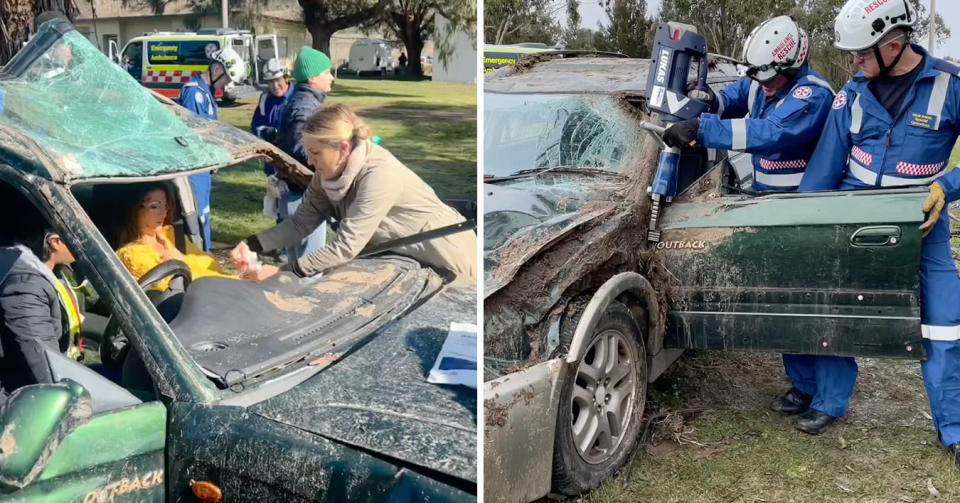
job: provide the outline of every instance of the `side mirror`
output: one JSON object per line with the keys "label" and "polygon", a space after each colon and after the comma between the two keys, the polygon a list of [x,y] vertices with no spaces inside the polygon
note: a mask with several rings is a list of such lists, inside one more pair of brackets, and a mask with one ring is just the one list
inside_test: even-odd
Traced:
{"label": "side mirror", "polygon": [[92,403],[90,395],[84,387],[70,379],[59,383],[26,386],[15,391],[0,408],[0,486],[18,489],[27,486],[42,472],[51,455],[62,440],[78,426],[87,422],[92,414]]}

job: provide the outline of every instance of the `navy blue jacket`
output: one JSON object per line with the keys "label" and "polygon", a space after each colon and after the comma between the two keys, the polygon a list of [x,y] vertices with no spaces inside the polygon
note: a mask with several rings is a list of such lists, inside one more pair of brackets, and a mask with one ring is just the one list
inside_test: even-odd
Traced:
{"label": "navy blue jacket", "polygon": [[[281,122],[283,112],[286,101],[293,93],[294,86],[291,85],[283,96],[279,97],[275,97],[268,91],[262,93],[252,118],[251,129],[255,135],[267,141],[272,142],[276,141],[276,135]],[[273,174],[275,170],[271,164],[267,163],[263,169],[267,175]]]}
{"label": "navy blue jacket", "polygon": [[722,89],[717,95],[717,113],[704,113],[701,118],[698,140],[704,147],[739,150],[752,154],[752,162],[754,169],[753,190],[796,190],[825,123],[834,94],[828,83],[807,65],[803,65],[795,78],[776,93],[775,99],[768,102],[759,84],[751,79],[743,78]]}
{"label": "navy blue jacket", "polygon": [[320,108],[326,97],[326,93],[318,91],[303,82],[295,85],[293,93],[285,104],[278,133],[277,146],[282,150],[296,159],[305,166],[310,168],[302,141],[302,131],[306,122],[315,111]]}

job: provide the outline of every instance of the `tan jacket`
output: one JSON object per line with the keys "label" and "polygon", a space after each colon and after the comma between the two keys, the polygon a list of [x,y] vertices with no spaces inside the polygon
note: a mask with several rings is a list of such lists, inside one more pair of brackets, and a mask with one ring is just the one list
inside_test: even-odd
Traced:
{"label": "tan jacket", "polygon": [[[257,238],[265,251],[280,248],[302,239],[331,216],[339,221],[339,228],[334,241],[323,248],[299,259],[298,265],[305,274],[312,275],[349,261],[361,253],[365,247],[465,221],[464,217],[439,200],[432,188],[385,149],[364,141],[350,156],[349,163],[360,162],[360,168],[341,201],[332,201],[323,189],[319,172],[315,173],[295,214],[274,227],[258,234]],[[458,284],[476,285],[476,268],[477,245],[474,231],[462,232],[397,248],[393,252],[413,258],[424,264],[453,273]]]}

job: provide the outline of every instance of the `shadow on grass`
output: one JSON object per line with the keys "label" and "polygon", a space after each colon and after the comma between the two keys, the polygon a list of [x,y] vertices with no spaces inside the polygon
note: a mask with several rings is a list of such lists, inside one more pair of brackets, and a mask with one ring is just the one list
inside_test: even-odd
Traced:
{"label": "shadow on grass", "polygon": [[396,120],[403,121],[451,121],[468,122],[476,124],[476,106],[419,104],[415,103],[404,103],[395,105],[390,105],[360,109],[359,114],[370,119]]}
{"label": "shadow on grass", "polygon": [[419,95],[402,93],[395,93],[364,90],[366,89],[340,88],[334,87],[333,92],[329,95],[331,98],[344,97],[364,97],[405,98],[423,98]]}

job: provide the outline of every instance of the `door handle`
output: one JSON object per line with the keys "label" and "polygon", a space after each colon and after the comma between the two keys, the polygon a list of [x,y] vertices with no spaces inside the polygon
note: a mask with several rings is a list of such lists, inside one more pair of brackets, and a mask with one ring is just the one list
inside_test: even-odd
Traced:
{"label": "door handle", "polygon": [[850,239],[851,245],[860,247],[879,246],[893,246],[898,244],[901,239],[901,230],[899,226],[869,226],[857,229],[852,235]]}

